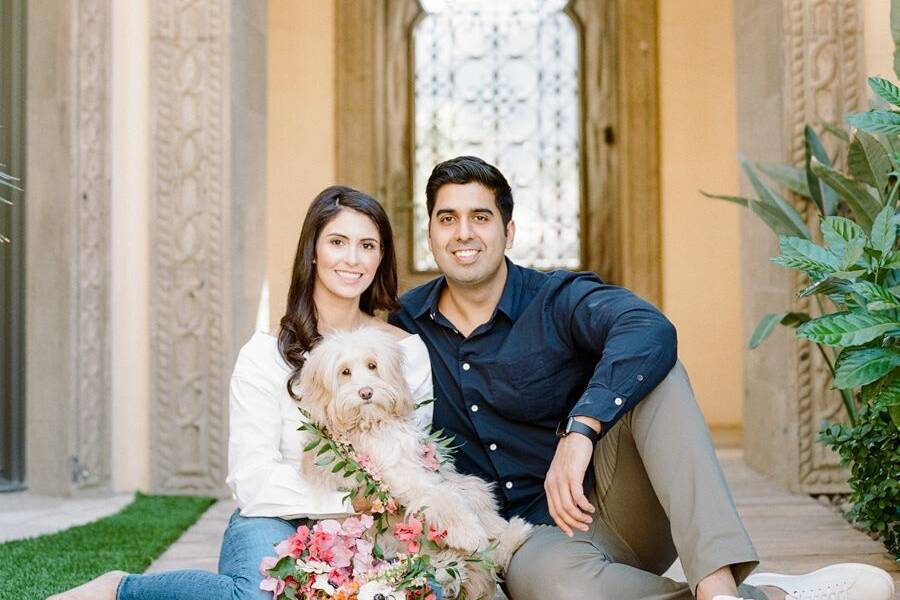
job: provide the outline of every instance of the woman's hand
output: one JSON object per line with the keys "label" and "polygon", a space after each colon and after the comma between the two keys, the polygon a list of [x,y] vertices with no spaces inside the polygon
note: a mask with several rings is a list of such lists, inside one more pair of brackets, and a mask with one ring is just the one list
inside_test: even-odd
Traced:
{"label": "woman's hand", "polygon": [[353,497],[352,503],[353,509],[358,513],[370,513],[372,510],[372,503],[368,497],[361,496]]}

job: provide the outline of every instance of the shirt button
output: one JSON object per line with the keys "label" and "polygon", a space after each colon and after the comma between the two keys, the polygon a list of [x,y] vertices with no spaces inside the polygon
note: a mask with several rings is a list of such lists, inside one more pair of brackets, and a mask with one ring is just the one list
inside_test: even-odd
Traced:
{"label": "shirt button", "polygon": [[506,489],[511,489],[513,486],[513,482],[509,481],[507,481],[505,485]]}
{"label": "shirt button", "polygon": [[472,405],[471,407],[471,411],[474,412],[478,412],[479,408],[478,405]]}
{"label": "shirt button", "polygon": [[497,449],[497,444],[493,443],[492,442],[489,446],[489,449],[492,451],[496,451]]}
{"label": "shirt button", "polygon": [[430,315],[429,315],[432,320],[436,319],[435,318],[435,313],[430,313]]}
{"label": "shirt button", "polygon": [[463,362],[462,367],[464,371],[469,371],[471,367],[470,367],[469,363],[464,363]]}
{"label": "shirt button", "polygon": [[614,401],[615,405],[620,406],[623,404],[623,399],[619,397],[616,397]]}
{"label": "shirt button", "polygon": [[637,376],[637,380],[639,381],[643,381],[644,380],[644,376],[642,374],[638,374]]}

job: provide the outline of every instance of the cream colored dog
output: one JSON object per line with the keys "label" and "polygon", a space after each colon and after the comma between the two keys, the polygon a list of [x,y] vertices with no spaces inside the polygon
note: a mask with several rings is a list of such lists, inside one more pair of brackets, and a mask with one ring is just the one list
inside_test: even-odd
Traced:
{"label": "cream colored dog", "polygon": [[[301,404],[314,421],[327,427],[333,436],[351,444],[357,452],[368,456],[380,471],[383,483],[408,514],[423,513],[426,521],[440,530],[447,530],[446,549],[438,552],[427,551],[436,565],[445,597],[453,598],[460,592],[449,578],[441,577],[441,566],[456,560],[463,575],[462,589],[470,599],[493,598],[496,585],[493,576],[504,572],[514,551],[525,541],[531,526],[519,517],[509,521],[499,516],[491,485],[477,477],[459,474],[448,460],[435,470],[428,469],[420,457],[419,450],[426,434],[414,419],[415,407],[402,372],[402,352],[391,334],[371,326],[325,337],[311,352],[302,370],[299,386],[302,397]],[[302,466],[305,477],[321,479],[330,489],[351,489],[357,483],[314,464],[314,453],[306,452]],[[490,574],[480,567],[465,562],[464,558],[472,553],[486,550],[490,544],[497,544],[491,556],[500,573]],[[393,551],[403,551],[399,544]]]}

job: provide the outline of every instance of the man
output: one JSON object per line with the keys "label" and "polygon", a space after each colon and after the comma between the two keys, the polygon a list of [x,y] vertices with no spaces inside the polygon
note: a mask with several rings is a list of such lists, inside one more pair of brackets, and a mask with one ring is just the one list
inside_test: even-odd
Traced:
{"label": "man", "polygon": [[[457,469],[495,482],[499,503],[506,516],[520,515],[538,526],[510,563],[506,584],[511,600],[604,598],[613,600],[664,599],[803,598],[818,598],[845,589],[849,600],[890,600],[894,583],[884,571],[865,565],[835,565],[804,577],[753,575],[754,586],[741,585],[757,564],[756,554],[735,509],[683,367],[677,362],[675,327],[657,310],[623,288],[607,285],[591,274],[560,271],[547,274],[515,265],[504,256],[515,240],[512,191],[500,170],[478,158],[463,156],[436,165],[428,181],[429,245],[443,276],[406,293],[390,322],[422,337],[431,355],[435,394],[434,423],[457,438]],[[689,583],[678,583],[660,576],[680,556]]]}

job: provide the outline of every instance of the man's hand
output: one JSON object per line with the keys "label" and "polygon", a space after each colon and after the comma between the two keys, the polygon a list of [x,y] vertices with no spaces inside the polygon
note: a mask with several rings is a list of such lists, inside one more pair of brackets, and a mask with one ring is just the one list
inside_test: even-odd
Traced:
{"label": "man's hand", "polygon": [[[571,433],[560,440],[545,479],[544,487],[547,495],[550,514],[559,528],[570,537],[573,533],[573,529],[588,531],[591,520],[591,515],[595,510],[584,495],[583,488],[584,477],[593,453],[593,443],[586,436],[576,433]],[[599,422],[593,419],[578,417],[576,419],[599,431],[601,426]]]}

